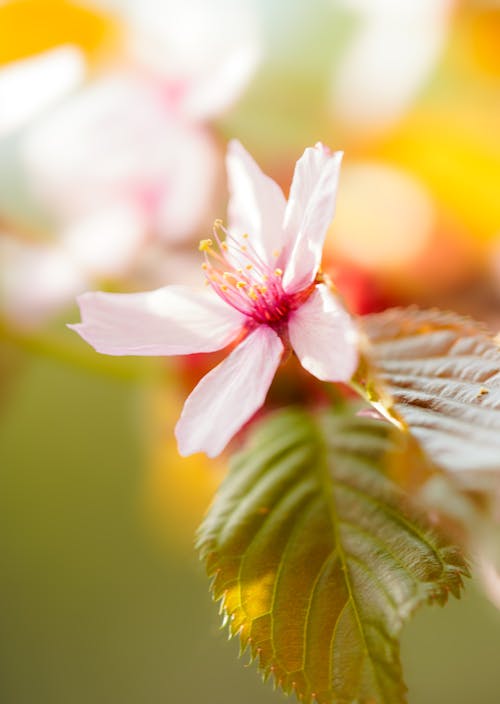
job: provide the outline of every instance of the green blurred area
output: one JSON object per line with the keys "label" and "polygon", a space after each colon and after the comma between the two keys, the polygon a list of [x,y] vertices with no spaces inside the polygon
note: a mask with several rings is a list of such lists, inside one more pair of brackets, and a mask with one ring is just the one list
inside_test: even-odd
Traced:
{"label": "green blurred area", "polygon": [[[0,419],[0,613],[0,701],[4,704],[83,704],[230,703],[279,702],[283,696],[262,685],[254,669],[237,660],[237,643],[229,643],[218,627],[217,608],[209,601],[207,581],[194,553],[174,554],[147,529],[141,500],[145,478],[145,452],[140,435],[138,419],[142,390],[139,383],[108,378],[33,354],[14,383],[8,409]],[[500,641],[500,616],[469,584],[464,598],[441,609],[435,606],[421,611],[405,631],[402,646],[411,704],[471,703],[497,704],[500,691],[499,651]]]}

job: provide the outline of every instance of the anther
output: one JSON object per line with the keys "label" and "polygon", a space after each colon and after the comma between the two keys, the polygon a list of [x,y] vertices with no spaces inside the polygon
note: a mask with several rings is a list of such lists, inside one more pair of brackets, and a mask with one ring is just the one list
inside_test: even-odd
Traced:
{"label": "anther", "polygon": [[236,283],[236,287],[240,289],[245,288],[247,285],[247,283],[243,281],[239,281]]}
{"label": "anther", "polygon": [[275,276],[280,277],[284,274],[283,273],[282,269],[278,268],[277,267],[274,271]]}
{"label": "anther", "polygon": [[212,246],[213,246],[213,242],[212,240],[208,238],[209,239],[204,239],[200,240],[199,247],[199,251],[209,251]]}
{"label": "anther", "polygon": [[274,258],[278,258],[280,254],[280,250],[278,249],[274,249],[272,253],[272,254]]}

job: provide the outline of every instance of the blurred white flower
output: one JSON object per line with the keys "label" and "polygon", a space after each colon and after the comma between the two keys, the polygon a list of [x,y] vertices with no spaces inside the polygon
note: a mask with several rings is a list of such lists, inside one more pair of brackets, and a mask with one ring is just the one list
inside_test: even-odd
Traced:
{"label": "blurred white flower", "polygon": [[164,81],[177,93],[176,98],[179,109],[184,115],[198,121],[217,116],[226,109],[238,98],[254,72],[260,56],[257,21],[253,3],[245,1],[221,0],[188,0],[181,2],[177,0],[95,0],[99,6],[115,11],[128,28],[128,40],[129,50],[135,61]]}
{"label": "blurred white flower", "polygon": [[353,37],[336,70],[332,85],[331,104],[336,116],[353,130],[364,132],[375,131],[390,126],[401,117],[410,106],[432,71],[444,47],[453,0],[336,0],[342,7],[351,12],[356,23]]}

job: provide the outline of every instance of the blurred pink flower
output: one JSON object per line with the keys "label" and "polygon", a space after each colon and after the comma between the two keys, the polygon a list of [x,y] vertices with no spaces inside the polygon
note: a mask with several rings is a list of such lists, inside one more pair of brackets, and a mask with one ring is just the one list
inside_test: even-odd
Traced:
{"label": "blurred pink flower", "polygon": [[115,57],[115,67],[96,78],[75,95],[48,113],[24,134],[21,144],[21,159],[32,190],[39,202],[64,225],[88,214],[89,210],[103,210],[125,200],[143,210],[147,233],[168,243],[186,241],[211,214],[220,164],[218,148],[206,123],[228,108],[242,92],[256,67],[259,55],[256,21],[247,4],[224,0],[208,3],[203,0],[166,1],[149,0],[118,2],[102,1],[98,4],[114,11],[126,29],[126,60]]}
{"label": "blurred pink flower", "polygon": [[[0,138],[18,130],[14,146],[4,151],[23,181],[23,197],[28,196],[28,207],[48,217],[53,229],[51,242],[27,242],[1,232],[0,314],[16,325],[35,328],[84,291],[95,286],[98,280],[117,279],[135,287],[144,278],[153,287],[160,269],[162,283],[190,279],[191,260],[178,249],[164,247],[186,242],[213,217],[223,157],[207,122],[224,111],[238,98],[254,71],[259,57],[258,31],[250,3],[219,0],[207,4],[204,0],[139,0],[96,0],[93,4],[113,11],[126,29],[125,57],[114,54],[112,65],[102,66],[89,77],[84,54],[75,47],[59,47],[0,69],[0,104],[6,103],[0,114]],[[2,206],[11,222],[16,222],[20,207],[3,199]]]}
{"label": "blurred pink flower", "polygon": [[320,144],[306,150],[296,166],[288,203],[277,183],[263,174],[251,157],[237,141],[229,145],[227,160],[230,195],[228,232],[217,222],[214,228],[214,240],[202,240],[199,247],[205,254],[204,269],[209,290],[201,291],[181,286],[170,286],[151,292],[129,294],[87,293],[79,298],[83,322],[72,327],[99,352],[117,355],[178,355],[219,350],[233,342],[238,342],[227,358],[204,377],[187,399],[176,430],[180,453],[185,456],[202,450],[212,457],[218,455],[233,436],[263,403],[285,350],[294,350],[304,368],[319,379],[327,381],[348,381],[354,372],[358,361],[357,334],[353,321],[319,274],[324,239],[334,213],[341,152],[331,153]]}

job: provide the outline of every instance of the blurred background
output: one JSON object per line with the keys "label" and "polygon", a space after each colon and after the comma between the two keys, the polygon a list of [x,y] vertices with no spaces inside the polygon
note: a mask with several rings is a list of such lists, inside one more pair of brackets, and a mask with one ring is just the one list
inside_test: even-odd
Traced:
{"label": "blurred background", "polygon": [[[277,702],[282,695],[262,686],[256,673],[236,660],[237,644],[227,643],[193,547],[193,534],[224,472],[224,463],[177,456],[172,430],[185,396],[209,365],[205,359],[167,360],[100,357],[64,325],[79,319],[74,296],[88,289],[127,291],[150,289],[169,283],[201,282],[197,241],[210,231],[214,217],[224,217],[227,197],[223,161],[227,140],[236,136],[287,192],[295,161],[305,147],[320,141],[345,152],[336,217],[326,247],[325,264],[354,312],[365,313],[412,302],[458,310],[487,322],[495,333],[500,325],[500,4],[494,0],[239,0],[107,0],[77,4],[63,0],[0,1],[0,525],[0,702],[7,704],[91,704]],[[500,700],[500,615],[471,582],[462,601],[420,612],[404,632],[403,654],[411,704],[496,703]],[[292,372],[273,388],[274,399],[301,398],[304,381]]]}

